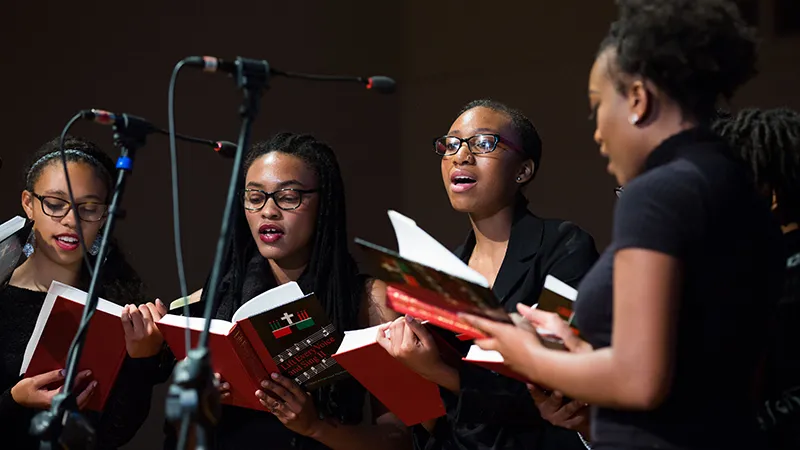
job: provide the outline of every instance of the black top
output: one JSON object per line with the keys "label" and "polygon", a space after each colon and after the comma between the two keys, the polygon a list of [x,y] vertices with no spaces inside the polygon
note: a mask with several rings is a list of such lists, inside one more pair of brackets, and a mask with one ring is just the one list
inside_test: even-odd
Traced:
{"label": "black top", "polygon": [[[11,389],[21,378],[19,374],[25,349],[34,329],[40,311],[47,293],[28,290],[8,285],[0,293],[0,354],[3,358],[0,373],[0,436],[2,447],[17,450],[39,449],[39,442],[27,434],[31,420],[38,411],[24,407],[16,403],[11,394]],[[131,440],[149,413],[153,382],[152,374],[157,373],[158,358],[132,359],[127,357],[102,414],[83,410],[82,415],[92,421],[97,435],[98,449],[114,449]],[[71,340],[73,336],[64,336]]]}
{"label": "black top", "polygon": [[767,431],[770,441],[770,448],[785,450],[800,448],[800,229],[786,234],[784,238],[787,274],[784,293],[779,303],[772,329],[774,338],[773,345],[769,353],[765,373],[765,384],[764,401],[759,412],[759,420],[763,429]]}
{"label": "black top", "polygon": [[[442,388],[441,392],[448,414],[437,421],[432,435],[419,425],[414,428],[415,448],[427,450],[449,449],[470,450],[552,449],[585,450],[576,432],[557,427],[542,419],[524,383],[500,375],[472,364],[464,364],[459,367],[461,390],[457,395]],[[543,288],[545,276],[550,274],[575,287],[598,257],[593,237],[572,223],[559,220],[541,219],[530,213],[524,203],[520,203],[515,212],[507,251],[492,290],[508,312],[515,312],[517,303],[531,305],[537,302]],[[466,242],[454,252],[467,263],[475,246],[475,234],[470,232]],[[471,342],[467,342],[462,350],[466,351]]]}
{"label": "black top", "polygon": [[703,130],[695,129],[680,133],[666,140],[648,156],[643,173],[628,183],[615,208],[612,242],[580,285],[575,318],[577,326],[595,349],[611,345],[613,292],[612,280],[613,258],[617,251],[630,248],[648,249],[677,258],[682,263],[683,279],[678,320],[674,374],[670,390],[662,404],[651,411],[630,411],[593,407],[593,437],[596,445],[617,448],[708,449],[727,448],[764,448],[757,443],[754,394],[756,368],[766,342],[767,320],[775,305],[781,284],[784,261],[780,245],[780,231],[765,202],[754,189],[748,168],[727,156],[729,150],[717,137]]}
{"label": "black top", "polygon": [[[214,431],[213,450],[232,450],[267,447],[271,450],[286,450],[291,449],[320,450],[329,448],[317,441],[289,430],[272,413],[222,404],[222,415],[217,427]],[[346,425],[356,425],[362,422],[364,405],[366,400],[366,391],[354,378],[346,378],[312,392],[312,397],[320,417],[329,416]],[[250,299],[276,285],[274,278],[263,257],[255,255],[250,262],[245,280],[244,299],[236,299],[229,295],[219,295],[223,300],[214,306],[213,318],[230,321],[237,308]],[[167,423],[164,428],[166,436],[164,450],[172,450],[178,445],[175,427]],[[206,306],[202,302],[192,305],[192,315],[201,317]],[[224,279],[220,286],[220,292],[228,287]],[[358,276],[360,283],[366,280],[367,276]],[[306,286],[303,292],[311,292]],[[357,318],[346,318],[355,322]],[[303,283],[298,281],[302,288]]]}

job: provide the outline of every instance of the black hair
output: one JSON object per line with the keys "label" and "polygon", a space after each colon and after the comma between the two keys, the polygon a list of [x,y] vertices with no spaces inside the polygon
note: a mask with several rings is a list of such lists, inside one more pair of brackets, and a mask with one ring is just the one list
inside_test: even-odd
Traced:
{"label": "black hair", "polygon": [[609,48],[615,50],[615,58],[610,68],[611,76],[620,92],[625,92],[626,84],[620,73],[640,76],[650,80],[681,106],[685,114],[701,122],[710,122],[719,98],[729,99],[737,88],[756,74],[756,34],[741,17],[735,4],[726,0],[618,0],[619,17],[600,46],[600,54]]}
{"label": "black hair", "polygon": [[728,141],[732,148],[752,169],[757,187],[771,199],[774,191],[777,203],[777,214],[783,224],[800,222],[800,113],[786,108],[768,109],[770,110],[748,109],[740,111],[737,115],[719,120],[715,123],[713,129]]}
{"label": "black hair", "polygon": [[526,181],[526,184],[532,181],[539,169],[542,153],[542,142],[538,133],[532,122],[520,111],[495,100],[487,99],[478,99],[470,102],[462,108],[458,114],[459,116],[472,109],[479,107],[486,108],[506,115],[510,118],[512,128],[521,142],[522,150],[534,163],[534,171],[530,179]]}
{"label": "black hair", "polygon": [[[245,155],[238,188],[244,189],[247,171],[257,159],[272,152],[279,152],[300,158],[316,174],[319,206],[309,263],[297,282],[305,293],[315,292],[332,323],[339,332],[358,328],[358,312],[367,287],[365,277],[360,276],[357,266],[348,249],[344,185],[338,163],[333,151],[329,146],[310,135],[282,132],[265,141],[254,144]],[[239,306],[256,295],[278,285],[266,259],[259,253],[249,228],[243,207],[239,207],[234,214],[232,232],[223,261],[216,316],[229,318]],[[346,399],[348,391],[326,386],[316,392],[316,401],[323,414],[340,417],[360,415],[361,404]],[[204,288],[202,304],[208,300]],[[343,413],[343,408],[350,408],[351,414]]]}
{"label": "black hair", "polygon": [[[125,304],[130,303],[139,304],[145,300],[145,287],[140,277],[129,263],[117,242],[112,237],[99,282],[98,295],[116,303]],[[67,135],[64,142],[64,149],[69,150],[66,156],[67,162],[77,162],[90,165],[105,185],[107,194],[106,203],[110,200],[113,189],[113,174],[115,170],[115,165],[111,158],[94,143],[86,139]],[[54,164],[61,168],[62,161],[59,152],[59,137],[44,144],[33,156],[24,171],[25,189],[32,193],[34,186],[46,168]],[[90,280],[89,273],[84,263],[80,274],[81,288],[86,289]],[[95,262],[93,255],[88,255],[93,266]]]}

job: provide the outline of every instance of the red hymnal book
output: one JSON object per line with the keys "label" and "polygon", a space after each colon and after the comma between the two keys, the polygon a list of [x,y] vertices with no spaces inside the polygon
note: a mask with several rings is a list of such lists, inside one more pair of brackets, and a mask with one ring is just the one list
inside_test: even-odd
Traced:
{"label": "red hymnal book", "polygon": [[345,332],[341,346],[333,357],[378,400],[401,420],[407,427],[443,416],[446,411],[437,385],[416,373],[388,354],[376,341],[379,325],[369,328]]}
{"label": "red hymnal book", "polygon": [[511,319],[489,288],[488,281],[420,228],[410,219],[394,211],[388,211],[397,238],[399,251],[395,252],[359,239],[356,240],[372,262],[377,276],[388,284],[387,303],[395,311],[412,316],[473,339],[486,337],[479,331],[459,318],[457,313],[468,313],[499,321],[510,323]]}
{"label": "red hymnal book", "polygon": [[[331,356],[338,348],[341,338],[325,313],[316,297],[312,294],[305,295],[296,283],[292,282],[277,287],[255,297],[244,304],[234,314],[231,322],[213,319],[210,324],[209,344],[212,367],[231,386],[231,396],[224,403],[253,409],[266,410],[254,395],[262,380],[268,379],[271,373],[278,372],[292,379],[305,390],[312,390],[345,376],[346,372]],[[157,324],[173,353],[179,360],[186,356],[185,342],[186,317],[167,314]],[[204,324],[204,318],[188,318],[188,327],[191,331],[191,343],[195,344]]]}
{"label": "red hymnal book", "polygon": [[[66,362],[68,351],[80,323],[84,305],[88,296],[86,292],[54,281],[50,287],[24,354],[20,375],[31,377],[53,370],[66,369]],[[102,411],[124,360],[126,353],[124,334],[120,318],[122,307],[106,300],[98,299],[97,309],[90,322],[80,360],[77,367],[78,371],[91,370],[91,378],[99,382],[86,408],[96,411]]]}

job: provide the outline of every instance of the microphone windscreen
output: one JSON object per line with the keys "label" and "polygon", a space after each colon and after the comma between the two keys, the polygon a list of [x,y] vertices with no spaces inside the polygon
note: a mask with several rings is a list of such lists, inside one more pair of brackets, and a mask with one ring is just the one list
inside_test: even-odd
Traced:
{"label": "microphone windscreen", "polygon": [[368,79],[367,88],[382,93],[391,93],[395,91],[396,86],[396,82],[391,78],[384,76],[373,76]]}

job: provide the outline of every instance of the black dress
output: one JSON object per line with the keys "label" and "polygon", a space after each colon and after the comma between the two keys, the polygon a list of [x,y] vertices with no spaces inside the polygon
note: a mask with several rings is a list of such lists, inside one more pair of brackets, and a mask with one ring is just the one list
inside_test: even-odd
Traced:
{"label": "black dress", "polygon": [[612,242],[580,285],[575,320],[583,335],[595,349],[610,346],[613,321],[613,258],[617,251],[633,248],[655,251],[678,259],[682,266],[682,281],[675,347],[675,366],[670,390],[662,404],[648,412],[593,407],[593,448],[608,449],[761,449],[755,416],[755,375],[766,344],[767,324],[780,292],[785,261],[780,242],[780,231],[765,202],[755,189],[748,168],[729,157],[730,151],[716,136],[702,129],[692,129],[668,138],[648,156],[644,172],[626,185],[615,209]]}
{"label": "black dress", "polygon": [[[31,419],[38,411],[17,404],[11,394],[11,389],[21,378],[19,374],[24,352],[32,333],[46,296],[46,292],[38,292],[7,285],[0,293],[0,353],[2,360],[0,371],[0,434],[3,448],[25,450],[39,448],[39,442],[28,434]],[[102,414],[89,411],[81,412],[94,424],[99,449],[115,449],[131,440],[149,414],[152,389],[158,371],[159,357],[136,359],[126,357],[116,383],[107,402],[105,410]],[[65,336],[70,341],[73,336]]]}
{"label": "black dress", "polygon": [[[554,426],[541,418],[525,384],[471,364],[462,364],[459,369],[461,389],[457,395],[445,389],[440,390],[448,414],[437,421],[431,434],[420,425],[413,428],[415,448],[423,450],[509,450],[513,449],[554,450],[586,450],[576,432]],[[550,274],[575,287],[598,258],[594,241],[590,235],[570,222],[538,218],[530,212],[524,202],[519,202],[515,211],[508,248],[492,289],[495,295],[509,312],[515,312],[517,303],[531,305],[537,302],[543,288],[545,276]],[[475,246],[475,236],[471,231],[465,243],[454,252],[467,263]],[[466,343],[463,352],[467,350],[470,343]]]}
{"label": "black dress", "polygon": [[784,293],[779,303],[772,327],[774,339],[768,356],[764,379],[765,383],[764,398],[759,411],[759,419],[762,429],[767,432],[770,448],[783,450],[800,449],[800,230],[796,230],[784,235],[787,274]]}

